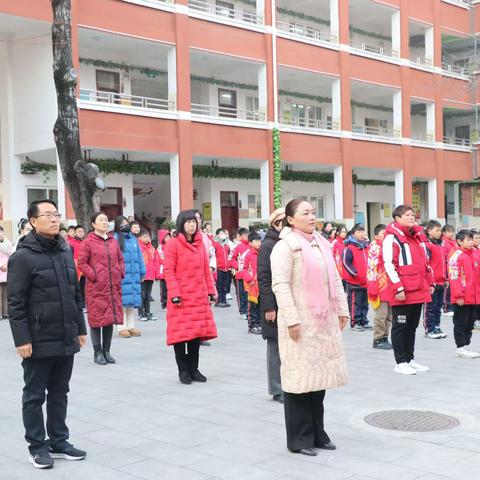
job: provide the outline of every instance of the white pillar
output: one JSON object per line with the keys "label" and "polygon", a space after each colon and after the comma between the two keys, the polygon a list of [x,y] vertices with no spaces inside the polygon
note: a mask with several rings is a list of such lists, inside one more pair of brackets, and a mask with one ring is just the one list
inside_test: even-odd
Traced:
{"label": "white pillar", "polygon": [[435,142],[435,104],[433,103],[427,103],[426,106],[426,127],[427,141]]}
{"label": "white pillar", "polygon": [[438,215],[437,204],[437,179],[433,178],[428,180],[428,215],[430,219],[437,219]]}
{"label": "white pillar", "polygon": [[[66,209],[65,186],[62,174],[60,165],[57,151],[55,151],[56,163],[57,168],[56,172],[58,205],[58,210],[62,215],[64,220],[71,220],[66,217],[67,214]],[[87,229],[88,229],[88,226],[83,226]]]}
{"label": "white pillar", "polygon": [[393,12],[391,19],[391,26],[392,48],[393,56],[397,56],[400,57],[401,47],[401,32],[400,13],[400,9]]}
{"label": "white pillar", "polygon": [[433,66],[434,56],[434,28],[432,27],[428,27],[425,31],[425,54],[426,64]]}
{"label": "white pillar", "polygon": [[257,16],[264,20],[260,23],[264,24],[265,18],[265,1],[263,0],[256,0],[256,12]]}
{"label": "white pillar", "polygon": [[404,177],[403,170],[400,170],[395,172],[394,181],[395,179],[395,206],[402,205],[404,202]]}
{"label": "white pillar", "polygon": [[264,120],[266,120],[267,112],[267,105],[268,101],[267,96],[267,68],[266,64],[264,64],[258,67],[258,90],[259,110],[260,114],[264,114]]}
{"label": "white pillar", "polygon": [[334,168],[334,209],[335,219],[340,220],[344,219],[343,202],[343,166],[338,166]]}
{"label": "white pillar", "polygon": [[460,185],[457,181],[453,184],[454,206],[454,210],[455,222],[454,220],[455,225],[454,225],[456,229],[462,224],[462,221],[460,209],[460,198],[459,191]]}
{"label": "white pillar", "polygon": [[396,91],[393,95],[393,132],[395,137],[400,138],[402,137],[402,91]]}
{"label": "white pillar", "polygon": [[270,176],[269,174],[270,166],[268,161],[262,161],[260,167],[260,180],[261,202],[261,210],[262,220],[268,220],[270,213]]}
{"label": "white pillar", "polygon": [[335,42],[339,42],[339,9],[338,0],[330,0],[330,34]]}
{"label": "white pillar", "polygon": [[174,110],[176,109],[177,97],[177,79],[176,56],[176,47],[173,47],[168,50],[167,63],[168,92],[168,101],[172,103],[169,105],[169,109]]}
{"label": "white pillar", "polygon": [[340,79],[337,79],[332,82],[331,94],[332,96],[332,130],[341,130],[341,83]]}
{"label": "white pillar", "polygon": [[178,154],[176,154],[171,156],[170,161],[170,185],[171,207],[171,218],[175,220],[180,211],[180,185],[179,162],[179,158]]}

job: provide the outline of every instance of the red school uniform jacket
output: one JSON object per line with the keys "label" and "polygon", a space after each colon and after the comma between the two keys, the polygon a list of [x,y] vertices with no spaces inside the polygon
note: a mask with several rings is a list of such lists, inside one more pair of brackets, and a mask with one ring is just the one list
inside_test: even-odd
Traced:
{"label": "red school uniform jacket", "polygon": [[375,240],[370,246],[368,250],[367,275],[367,286],[369,299],[376,305],[379,305],[378,302],[388,302],[389,300],[388,282],[387,275],[385,270],[382,252],[382,242]]}
{"label": "red school uniform jacket", "polygon": [[146,272],[144,280],[148,280],[153,281],[160,279],[160,260],[159,253],[151,243],[146,244],[142,241],[138,241],[143,258],[145,264]]}
{"label": "red school uniform jacket", "polygon": [[354,237],[350,236],[344,243],[345,247],[343,253],[343,279],[349,283],[358,287],[365,288],[367,287],[367,263],[368,247],[366,242],[362,243],[358,242]]}
{"label": "red school uniform jacket", "polygon": [[[409,229],[394,221],[387,227],[382,249],[384,264],[389,283],[389,302],[391,306],[406,305],[431,302],[429,287],[433,285],[433,277],[429,266],[426,245],[427,239],[422,228],[416,226]],[[405,301],[396,300],[395,295],[401,291],[405,293]]]}
{"label": "red school uniform jacket", "polygon": [[427,251],[429,259],[429,264],[433,275],[433,279],[435,286],[444,286],[446,282],[447,272],[447,260],[445,254],[445,250],[441,240],[430,239],[426,244]]}
{"label": "red school uniform jacket", "polygon": [[248,300],[254,303],[258,303],[259,289],[257,276],[258,268],[257,266],[258,262],[258,256],[259,250],[252,247],[250,247],[245,257],[244,269],[243,267],[245,289],[248,293]]}
{"label": "red school uniform jacket", "polygon": [[457,250],[458,246],[455,240],[454,239],[450,239],[445,236],[442,236],[442,247],[444,250],[446,261],[447,262],[448,262],[448,258],[453,251]]}
{"label": "red school uniform jacket", "polygon": [[248,240],[242,240],[235,248],[232,255],[231,262],[231,267],[237,272],[235,276],[235,280],[244,280],[244,271],[243,273],[245,258],[250,248]]}
{"label": "red school uniform jacket", "polygon": [[337,237],[333,242],[332,251],[335,263],[337,267],[337,269],[341,277],[343,278],[343,265],[342,261],[343,257],[343,252],[345,247],[344,243],[345,241],[346,240],[338,236]]}
{"label": "red school uniform jacket", "polygon": [[215,250],[217,269],[224,272],[228,272],[230,269],[230,259],[229,261],[230,249],[228,243],[221,243],[215,240],[213,242],[213,246]]}
{"label": "red school uniform jacket", "polygon": [[160,280],[164,280],[165,251],[166,243],[164,243],[164,240],[167,235],[171,235],[169,231],[165,229],[162,229],[158,231],[158,249],[157,249],[159,256],[159,263],[160,261],[159,270],[159,277],[158,277]]}
{"label": "red school uniform jacket", "polygon": [[451,292],[451,303],[456,304],[459,299],[463,299],[465,305],[475,305],[480,303],[480,283],[478,280],[478,269],[479,271],[478,261],[473,249],[466,249],[460,248],[451,253],[448,263],[449,281]]}

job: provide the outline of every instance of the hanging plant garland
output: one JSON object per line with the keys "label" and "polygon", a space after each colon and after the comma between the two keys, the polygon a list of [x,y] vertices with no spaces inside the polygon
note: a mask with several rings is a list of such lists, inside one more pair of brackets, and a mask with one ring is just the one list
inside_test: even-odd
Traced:
{"label": "hanging plant garland", "polygon": [[281,207],[282,203],[281,180],[282,180],[281,162],[280,155],[280,133],[278,128],[274,128],[272,131],[272,135],[273,159],[273,190],[274,208],[276,209]]}

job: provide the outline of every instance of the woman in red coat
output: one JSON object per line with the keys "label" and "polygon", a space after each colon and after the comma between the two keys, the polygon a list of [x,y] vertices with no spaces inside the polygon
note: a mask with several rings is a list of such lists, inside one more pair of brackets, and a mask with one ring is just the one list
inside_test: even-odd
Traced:
{"label": "woman in red coat", "polygon": [[185,384],[190,384],[194,381],[203,382],[207,380],[198,370],[200,342],[218,337],[216,327],[210,304],[215,301],[215,292],[206,251],[203,244],[202,233],[198,228],[194,209],[180,212],[177,218],[176,225],[176,236],[165,245],[165,255],[164,274],[167,285],[168,294],[167,317],[167,345],[174,345],[175,355],[178,368],[180,381]]}
{"label": "woman in red coat", "polygon": [[[86,290],[85,295],[88,314],[88,322],[91,329],[91,337],[94,350],[94,362],[100,365],[116,362],[110,354],[110,349],[113,331],[113,324],[123,324],[123,318],[121,284],[125,273],[123,256],[118,244],[111,235],[107,234],[108,226],[108,218],[103,212],[96,212],[91,219],[93,230],[82,243],[79,256],[78,267],[86,278]],[[103,335],[103,348],[101,339]]]}

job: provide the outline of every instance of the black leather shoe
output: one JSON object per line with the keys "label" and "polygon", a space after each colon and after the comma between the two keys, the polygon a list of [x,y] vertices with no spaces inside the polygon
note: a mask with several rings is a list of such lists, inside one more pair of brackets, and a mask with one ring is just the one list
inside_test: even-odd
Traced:
{"label": "black leather shoe", "polygon": [[317,456],[317,451],[313,448],[303,448],[305,449],[296,450],[292,450],[292,452],[309,456]]}
{"label": "black leather shoe", "polygon": [[112,357],[109,351],[103,351],[105,359],[107,362],[108,363],[112,364],[116,363],[115,359]]}
{"label": "black leather shoe", "polygon": [[191,378],[192,381],[197,382],[203,383],[207,382],[207,377],[205,377],[198,369],[196,370],[190,374]]}
{"label": "black leather shoe", "polygon": [[336,445],[332,442],[331,441],[327,443],[319,446],[316,448],[327,450],[336,450]]}
{"label": "black leather shoe", "polygon": [[103,351],[99,350],[101,351],[96,351],[94,354],[94,362],[99,365],[107,365],[107,361],[104,355]]}
{"label": "black leather shoe", "polygon": [[179,375],[180,383],[188,385],[192,383],[192,379],[189,373],[190,372],[180,372]]}
{"label": "black leather shoe", "polygon": [[284,398],[283,394],[279,394],[277,395],[273,395],[272,400],[279,403],[284,404]]}

